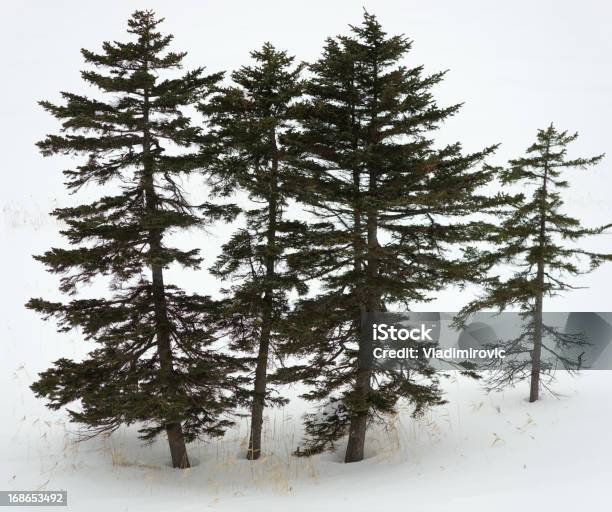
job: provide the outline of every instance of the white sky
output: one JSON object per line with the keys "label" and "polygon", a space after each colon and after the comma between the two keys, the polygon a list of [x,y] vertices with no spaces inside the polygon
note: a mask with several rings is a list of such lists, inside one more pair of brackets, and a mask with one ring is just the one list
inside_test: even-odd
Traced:
{"label": "white sky", "polygon": [[[40,99],[57,99],[59,90],[88,93],[78,73],[83,68],[80,47],[97,50],[105,39],[126,39],[126,20],[135,8],[152,8],[167,19],[161,30],[175,34],[174,49],[189,52],[185,67],[206,66],[210,72],[233,69],[247,61],[249,52],[268,40],[302,60],[315,60],[325,37],[346,32],[348,23],[359,24],[364,6],[378,16],[388,34],[404,33],[415,41],[406,65],[424,64],[428,72],[450,69],[445,82],[433,91],[440,105],[465,102],[463,110],[440,130],[439,143],[460,140],[468,151],[499,142],[503,144],[492,163],[502,164],[509,158],[519,156],[535,137],[536,130],[554,121],[559,128],[580,131],[581,139],[574,145],[575,155],[588,156],[606,151],[609,156],[597,169],[586,175],[577,170],[567,210],[591,225],[612,222],[611,180],[612,162],[612,135],[609,125],[612,113],[611,28],[612,5],[602,1],[443,1],[427,2],[383,0],[233,1],[130,1],[109,0],[101,1],[3,1],[0,10],[0,47],[3,75],[0,85],[0,154],[3,175],[0,203],[4,226],[3,272],[10,270],[17,279],[11,281],[15,287],[34,272],[42,278],[43,267],[31,264],[30,254],[47,249],[53,234],[26,227],[28,223],[45,223],[45,212],[66,201],[61,177],[62,161],[41,158],[33,144],[57,128],[57,122],[35,104]],[[612,279],[612,263],[576,283],[590,287],[550,301],[548,309],[612,311],[609,289]],[[449,290],[427,309],[455,310],[465,302],[465,296]],[[612,251],[612,235],[589,246]]]}

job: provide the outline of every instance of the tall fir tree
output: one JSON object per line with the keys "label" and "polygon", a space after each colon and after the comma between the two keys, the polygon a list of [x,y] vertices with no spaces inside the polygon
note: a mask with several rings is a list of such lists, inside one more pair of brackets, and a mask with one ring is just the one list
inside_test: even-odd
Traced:
{"label": "tall fir tree", "polygon": [[479,165],[496,147],[464,156],[459,143],[437,149],[428,134],[459,110],[459,105],[444,108],[438,107],[429,90],[443,79],[444,72],[425,77],[422,66],[409,68],[401,64],[412,45],[404,36],[387,36],[375,16],[365,13],[362,25],[351,28],[351,35],[327,39],[321,59],[310,67],[312,75],[306,86],[307,99],[294,109],[301,126],[288,135],[294,165],[300,170],[299,199],[318,217],[302,240],[304,249],[290,256],[295,269],[310,269],[306,277],[321,279],[325,288],[317,297],[301,301],[291,320],[293,342],[285,349],[306,358],[306,363],[279,372],[279,378],[303,380],[313,388],[304,397],[323,403],[320,412],[306,416],[306,455],[330,448],[348,432],[346,463],[363,459],[367,423],[395,411],[398,399],[409,399],[418,415],[428,406],[443,403],[436,373],[425,360],[406,371],[389,371],[373,367],[371,341],[360,333],[361,316],[387,310],[390,305],[405,305],[431,300],[431,293],[453,282],[460,282],[472,277],[473,269],[448,251],[455,245],[486,237],[485,223],[469,218],[472,214],[494,210],[506,200],[504,196],[487,197],[478,191],[492,180],[495,171]]}
{"label": "tall fir tree", "polygon": [[74,296],[81,286],[101,278],[109,283],[110,296],[57,303],[38,298],[30,300],[27,307],[58,320],[61,332],[79,328],[83,338],[96,346],[81,362],[60,358],[31,386],[37,395],[48,399],[52,410],[77,402],[81,405],[69,411],[72,420],[84,425],[92,435],[117,429],[122,424],[139,424],[141,437],[148,441],[165,431],[174,467],[190,467],[185,443],[197,437],[221,435],[230,422],[225,414],[234,406],[241,379],[231,376],[242,369],[238,361],[213,349],[215,340],[207,325],[210,316],[215,314],[215,305],[208,297],[187,293],[165,282],[164,269],[173,264],[196,270],[201,262],[197,249],[183,250],[169,245],[168,233],[202,226],[212,219],[230,216],[233,211],[208,204],[190,205],[179,180],[202,165],[194,145],[200,141],[200,130],[193,126],[183,110],[201,101],[222,78],[222,73],[205,75],[202,68],[172,78],[173,70],[178,70],[186,53],[167,51],[173,36],[160,34],[156,28],[162,21],[150,11],[136,11],[128,21],[129,42],[104,42],[101,54],[82,49],[84,60],[95,68],[81,72],[83,80],[102,92],[95,98],[63,92],[64,104],[40,103],[47,111],[63,123],[60,135],[49,135],[38,144],[43,155],[85,155],[85,161],[73,169],[64,171],[68,191],[78,194],[84,186],[104,187],[105,194],[89,203],[55,210],[52,214],[67,227],[62,231],[72,248],[54,248],[37,258],[53,273],[62,274],[60,290]]}
{"label": "tall fir tree", "polygon": [[[575,288],[568,279],[593,270],[605,261],[612,259],[612,255],[587,251],[575,243],[581,239],[601,233],[611,225],[585,229],[579,220],[563,213],[564,202],[561,192],[569,187],[569,182],[562,176],[565,170],[574,168],[587,169],[601,161],[603,155],[586,158],[568,158],[567,147],[578,138],[578,133],[559,132],[552,123],[547,129],[538,130],[536,142],[529,147],[525,156],[509,162],[509,166],[500,173],[502,184],[527,190],[519,203],[506,212],[492,238],[494,248],[481,254],[481,260],[490,270],[491,276],[485,280],[485,294],[462,309],[457,321],[464,324],[471,314],[479,310],[519,307],[523,321],[523,329],[520,337],[499,343],[505,348],[506,357],[495,365],[490,384],[491,389],[504,387],[526,379],[530,380],[530,402],[538,401],[542,374],[551,376],[554,369],[560,367],[571,371],[579,369],[583,363],[580,356],[581,350],[589,341],[580,333],[569,333],[543,322],[544,299]],[[502,264],[511,265],[514,270],[509,278],[494,274],[495,267]],[[544,350],[550,356],[545,360],[541,359]]]}
{"label": "tall fir tree", "polygon": [[280,140],[290,123],[290,107],[301,94],[300,73],[303,65],[293,65],[294,58],[266,43],[260,50],[252,52],[253,65],[242,67],[231,75],[235,86],[226,88],[201,107],[212,127],[211,137],[216,139],[219,157],[209,169],[217,193],[228,194],[238,189],[247,193],[250,201],[249,206],[243,208],[245,226],[239,229],[224,247],[211,273],[234,284],[227,290],[222,325],[233,349],[256,354],[250,401],[251,425],[247,459],[257,459],[261,456],[263,415],[266,404],[280,404],[286,402],[270,389],[268,370],[274,348],[281,340],[280,325],[284,322],[288,309],[288,294],[293,288],[305,292],[303,283],[285,266],[285,256],[302,224],[287,220],[285,212],[293,185],[293,170],[285,164],[285,149]]}

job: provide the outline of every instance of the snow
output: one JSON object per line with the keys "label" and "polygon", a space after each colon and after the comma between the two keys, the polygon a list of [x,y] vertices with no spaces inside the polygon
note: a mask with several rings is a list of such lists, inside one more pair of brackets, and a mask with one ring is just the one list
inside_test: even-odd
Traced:
{"label": "snow", "polygon": [[[444,382],[448,404],[436,408],[415,421],[405,409],[396,418],[388,418],[387,427],[373,427],[367,439],[367,460],[349,465],[341,463],[343,448],[308,459],[290,456],[301,438],[300,416],[309,405],[296,398],[285,408],[267,411],[265,431],[265,458],[255,462],[244,460],[247,430],[244,421],[221,439],[189,445],[189,454],[198,465],[187,471],[171,469],[164,439],[147,446],[138,441],[134,427],[123,429],[109,437],[78,442],[75,425],[67,423],[64,411],[50,411],[28,390],[37,373],[59,356],[78,357],[88,348],[79,342],[78,333],[56,334],[52,323],[45,323],[22,306],[30,295],[56,297],[55,282],[27,254],[41,252],[56,239],[56,227],[34,216],[14,223],[14,212],[6,215],[2,233],[10,248],[4,268],[15,269],[7,278],[11,291],[2,295],[2,357],[0,363],[0,405],[4,411],[0,431],[0,490],[67,490],[70,511],[245,511],[319,511],[344,509],[358,511],[405,508],[414,511],[537,510],[608,509],[608,484],[612,475],[608,457],[612,450],[612,407],[609,400],[612,371],[591,371],[574,378],[561,374],[555,386],[558,398],[546,393],[540,403],[527,403],[527,384],[500,394],[487,395],[479,383],[459,377]],[[297,396],[300,389],[289,389],[288,394]]]}
{"label": "snow", "polygon": [[411,420],[405,412],[391,420],[386,430],[379,427],[368,438],[369,457],[364,462],[347,465],[341,462],[342,446],[336,454],[325,454],[309,459],[290,457],[299,437],[298,419],[303,403],[270,412],[266,424],[266,457],[254,463],[243,459],[247,431],[244,423],[220,440],[190,446],[190,454],[200,465],[185,471],[170,469],[165,444],[161,441],[147,447],[140,444],[133,429],[125,429],[106,439],[77,442],[62,413],[52,413],[27,397],[27,369],[16,370],[8,396],[12,398],[13,412],[4,424],[2,470],[3,488],[18,490],[29,489],[67,489],[71,510],[187,510],[330,510],[342,506],[358,512],[407,505],[413,510],[484,510],[494,505],[497,510],[535,509],[536,502],[550,510],[569,510],[582,506],[600,509],[611,473],[607,457],[612,447],[612,434],[609,426],[610,410],[606,389],[610,383],[610,372],[595,370],[576,379],[562,377],[556,387],[564,395],[556,399],[549,395],[536,405],[525,402],[525,388],[487,396],[477,383],[461,378],[446,382],[448,404],[435,409],[419,420]]}

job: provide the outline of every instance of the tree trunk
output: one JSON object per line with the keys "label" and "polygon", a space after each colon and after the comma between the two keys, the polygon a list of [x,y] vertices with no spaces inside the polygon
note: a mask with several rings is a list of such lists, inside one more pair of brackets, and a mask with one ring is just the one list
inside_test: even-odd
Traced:
{"label": "tree trunk", "polygon": [[[538,243],[539,249],[536,278],[537,284],[537,289],[535,301],[534,318],[533,349],[531,355],[531,368],[530,391],[529,402],[536,402],[539,398],[541,363],[543,324],[542,316],[543,312],[544,280],[545,268],[544,253],[546,242],[546,211],[547,189],[548,168],[545,164],[544,170],[542,194],[540,210],[540,222]],[[546,158],[548,155],[548,146],[546,152]]]}
{"label": "tree trunk", "polygon": [[[171,344],[171,333],[168,318],[162,265],[156,261],[161,252],[162,244],[162,229],[150,229],[148,235],[149,247],[151,259],[152,287],[157,349],[160,367],[159,373],[162,397],[173,396],[176,384],[174,379],[173,358]],[[158,200],[154,186],[153,169],[150,134],[148,125],[149,121],[149,99],[148,94],[145,90],[144,102],[145,108],[143,114],[143,183],[145,195],[145,206],[148,213],[156,213],[158,206]],[[190,466],[181,425],[179,422],[170,422],[164,425],[167,434],[173,467],[178,468],[186,468]]]}
{"label": "tree trunk", "polygon": [[[350,422],[348,442],[345,457],[345,463],[357,462],[363,460],[368,416],[369,417],[373,354],[370,337],[360,333],[359,342],[359,350],[355,386],[353,394],[353,415]],[[378,283],[379,273],[378,209],[371,205],[372,198],[377,196],[377,188],[378,172],[373,166],[368,169],[368,193],[370,197],[365,211],[366,219],[367,243],[365,260],[367,260],[365,289],[365,296],[360,302],[361,313],[376,313],[380,310],[381,294]],[[377,124],[378,108],[378,90],[375,82],[371,106],[371,116],[369,130],[370,151],[374,150],[378,142],[379,137]],[[373,75],[376,79],[379,73],[377,60],[374,64]],[[353,184],[359,186],[359,174],[353,173]]]}
{"label": "tree trunk", "polygon": [[[362,461],[364,457],[365,440],[369,410],[369,397],[371,390],[372,364],[372,348],[369,336],[364,336],[360,334],[357,372],[353,397],[353,414],[350,424],[348,442],[345,457],[345,463]],[[377,313],[380,308],[380,294],[377,282],[379,273],[378,213],[375,209],[369,208],[366,213],[367,241],[367,264],[365,290],[366,294],[365,301],[365,313]],[[371,170],[369,178],[369,187],[371,195],[376,192],[376,173]]]}
{"label": "tree trunk", "polygon": [[[372,363],[372,349],[371,342],[368,336],[364,336],[360,332],[357,373],[353,393],[353,414],[350,424],[348,442],[345,457],[345,463],[362,461],[364,457],[365,439],[369,409],[369,397],[371,389]],[[365,313],[374,313],[378,311],[380,302],[377,298],[377,294],[373,279],[368,277],[366,286],[368,290],[369,297],[365,309]],[[368,267],[367,272],[370,277],[378,274],[378,267],[375,255],[371,255],[373,242],[378,243],[376,237],[368,236]],[[370,222],[368,218],[368,234],[371,235]]]}
{"label": "tree trunk", "polygon": [[247,459],[252,460],[256,460],[260,458],[261,454],[261,445],[263,422],[263,414],[265,406],[265,399],[267,379],[267,368],[269,349],[270,323],[269,319],[262,327],[256,369],[254,387],[254,391],[251,414],[251,428],[247,455]]}
{"label": "tree trunk", "polygon": [[277,219],[278,211],[278,167],[279,161],[276,140],[276,132],[273,127],[270,134],[273,151],[272,166],[270,174],[270,188],[268,202],[268,213],[265,262],[266,272],[262,313],[262,320],[255,376],[253,399],[251,413],[251,428],[247,456],[250,461],[260,459],[263,422],[263,417],[267,384],[267,370],[274,309],[273,302],[276,254]]}
{"label": "tree trunk", "polygon": [[190,463],[187,452],[182,429],[180,423],[166,424],[166,430],[171,454],[172,464],[174,468],[180,468],[184,469],[190,467]]}
{"label": "tree trunk", "polygon": [[531,369],[530,392],[529,402],[533,402],[539,399],[539,391],[541,364],[542,334],[542,295],[538,292],[534,314],[534,327],[533,348],[531,356]]}
{"label": "tree trunk", "polygon": [[345,463],[357,462],[363,460],[364,456],[365,440],[369,407],[368,406],[368,397],[370,390],[371,369],[367,368],[358,368],[357,373],[356,384],[354,392],[356,400],[361,409],[356,412],[352,418],[350,424],[348,442],[345,455]]}
{"label": "tree trunk", "polygon": [[[160,381],[162,385],[162,394],[167,400],[167,395],[172,396],[176,385],[174,378],[173,360],[170,339],[170,332],[167,314],[163,278],[163,273],[161,265],[152,264],[153,297],[155,312],[157,348],[160,366]],[[181,425],[179,422],[171,422],[165,425],[173,467],[178,468],[189,468],[190,466]],[[151,239],[156,241],[157,237],[154,234]]]}

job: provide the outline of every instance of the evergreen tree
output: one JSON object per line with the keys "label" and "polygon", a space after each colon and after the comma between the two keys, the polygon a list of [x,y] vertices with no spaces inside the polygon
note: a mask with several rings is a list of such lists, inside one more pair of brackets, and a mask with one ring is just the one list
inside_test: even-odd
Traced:
{"label": "evergreen tree", "polygon": [[248,192],[250,206],[243,209],[246,226],[239,229],[223,247],[221,255],[212,270],[214,275],[234,283],[227,292],[222,324],[234,350],[256,353],[251,396],[251,427],[247,458],[257,460],[260,456],[264,405],[285,403],[281,397],[273,395],[269,385],[268,367],[271,353],[280,340],[280,325],[284,322],[288,308],[288,294],[294,287],[304,292],[304,286],[284,263],[286,252],[290,249],[294,233],[302,225],[286,220],[285,212],[292,187],[292,171],[285,163],[285,150],[280,139],[290,123],[289,107],[301,93],[300,74],[302,65],[293,66],[293,58],[267,43],[260,50],[250,53],[255,63],[251,66],[244,66],[232,74],[234,86],[226,88],[201,107],[213,127],[211,137],[217,140],[219,157],[210,169],[217,193],[228,194],[237,189]]}
{"label": "evergreen tree", "polygon": [[428,134],[457,112],[459,105],[444,108],[438,107],[429,90],[443,79],[444,72],[425,77],[422,66],[409,69],[400,63],[412,46],[404,36],[387,36],[374,16],[366,13],[361,26],[351,27],[351,35],[327,39],[321,59],[310,67],[312,75],[306,86],[307,99],[294,109],[301,127],[288,135],[294,165],[300,170],[299,199],[318,217],[302,240],[303,249],[290,257],[295,269],[310,269],[306,277],[321,279],[325,288],[317,297],[301,301],[291,320],[293,342],[285,350],[304,356],[306,363],[279,372],[279,378],[302,380],[313,387],[305,398],[323,402],[321,412],[306,417],[306,455],[333,447],[336,440],[349,433],[345,462],[362,460],[368,421],[395,412],[398,399],[407,398],[418,415],[428,406],[443,403],[436,374],[427,361],[421,361],[405,372],[387,371],[372,365],[372,348],[367,336],[360,336],[361,316],[385,311],[390,304],[404,305],[430,300],[432,293],[451,283],[471,278],[473,271],[462,259],[449,253],[450,247],[486,236],[485,223],[469,218],[474,213],[492,210],[505,201],[504,196],[486,197],[477,190],[491,181],[495,171],[478,166],[495,148],[464,156],[459,143],[437,149]]}
{"label": "evergreen tree", "polygon": [[[507,212],[492,238],[495,248],[481,254],[482,262],[491,269],[497,264],[510,264],[516,269],[508,279],[496,274],[487,279],[485,294],[465,307],[457,318],[458,322],[463,322],[474,312],[484,309],[503,309],[514,306],[522,310],[523,330],[518,338],[501,342],[507,356],[500,362],[490,384],[492,389],[514,384],[518,381],[530,379],[530,402],[538,400],[542,374],[549,375],[559,366],[571,371],[581,368],[580,348],[589,342],[581,333],[567,333],[544,323],[542,316],[544,299],[574,288],[567,279],[597,268],[604,261],[612,259],[612,255],[590,252],[574,244],[585,237],[602,233],[609,225],[591,229],[582,227],[579,220],[562,213],[564,202],[561,192],[570,185],[562,176],[564,170],[574,168],[584,169],[596,165],[604,155],[587,158],[567,158],[567,147],[578,138],[577,133],[559,132],[552,123],[548,128],[538,131],[536,142],[528,148],[526,156],[509,162],[509,167],[501,172],[502,183],[507,186],[518,186],[528,191],[521,201]],[[552,357],[542,360],[543,350]],[[588,270],[582,269],[581,263],[588,263]]]}
{"label": "evergreen tree", "polygon": [[164,271],[171,263],[194,269],[201,263],[197,249],[183,250],[169,245],[168,233],[200,226],[211,219],[231,215],[232,210],[208,205],[190,206],[178,180],[203,164],[188,148],[200,141],[200,130],[192,125],[182,109],[200,102],[222,78],[222,74],[204,75],[201,68],[173,78],[171,72],[180,68],[184,54],[167,51],[173,36],[160,34],[156,27],[162,22],[149,11],[136,11],[128,22],[130,42],[105,42],[101,54],[82,49],[84,61],[98,69],[82,71],[82,79],[102,92],[97,99],[64,92],[62,105],[40,102],[47,111],[62,122],[61,134],[48,136],[38,144],[43,155],[85,155],[84,163],[64,172],[67,189],[75,194],[88,185],[104,187],[105,194],[87,204],[57,209],[52,214],[67,226],[63,231],[72,248],[54,248],[37,258],[52,272],[63,275],[60,290],[74,296],[81,286],[103,277],[108,279],[110,296],[57,303],[38,298],[30,300],[26,306],[58,321],[62,332],[78,327],[85,340],[94,342],[96,347],[81,362],[60,358],[31,386],[37,395],[48,399],[52,410],[80,401],[80,408],[68,410],[73,421],[83,424],[93,435],[115,430],[122,424],[139,424],[141,437],[149,441],[162,432],[166,432],[174,468],[190,466],[185,443],[201,435],[219,436],[230,423],[225,414],[236,403],[235,392],[241,382],[230,375],[242,369],[239,362],[214,350],[214,336],[208,330],[209,317],[215,314],[215,305],[208,297],[188,294],[165,282]]}

